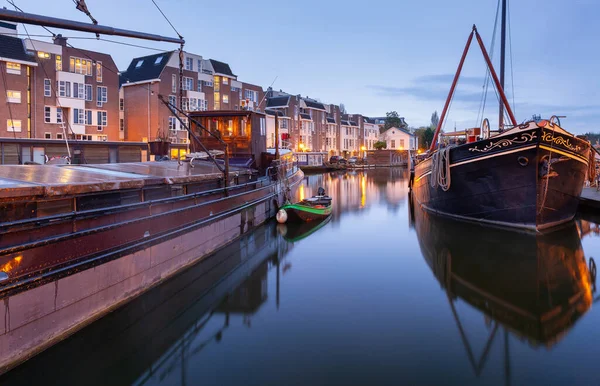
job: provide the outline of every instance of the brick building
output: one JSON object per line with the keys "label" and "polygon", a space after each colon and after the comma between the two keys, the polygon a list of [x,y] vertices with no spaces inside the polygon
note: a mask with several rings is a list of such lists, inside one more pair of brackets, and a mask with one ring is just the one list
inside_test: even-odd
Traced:
{"label": "brick building", "polygon": [[[199,55],[183,52],[183,88],[179,83],[179,51],[171,51],[143,57],[134,58],[126,70],[121,73],[122,123],[125,141],[151,141],[159,136],[169,138],[173,144],[189,144],[188,134],[175,114],[158,99],[160,94],[172,104],[185,111],[238,110],[246,109],[261,112],[260,102],[264,103],[264,93],[261,87],[239,81],[228,64],[211,59],[204,59]],[[180,102],[180,90],[184,92]]]}
{"label": "brick building", "polygon": [[50,139],[63,139],[65,135],[70,139],[97,141],[114,141],[119,139],[118,92],[119,88],[117,68],[110,55],[68,47],[66,43],[67,39],[58,35],[52,43],[29,39],[21,39],[7,35],[17,33],[16,25],[3,22],[0,31],[0,65],[3,77],[0,88],[5,96],[5,108],[0,109],[0,137]]}

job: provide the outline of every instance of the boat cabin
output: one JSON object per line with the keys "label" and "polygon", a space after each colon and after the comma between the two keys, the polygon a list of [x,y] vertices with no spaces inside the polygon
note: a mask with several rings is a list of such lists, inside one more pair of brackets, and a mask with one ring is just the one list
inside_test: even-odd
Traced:
{"label": "boat cabin", "polygon": [[[208,130],[216,135],[228,146],[230,165],[250,168],[263,169],[269,165],[262,165],[261,154],[266,151],[266,123],[265,114],[252,111],[238,110],[220,110],[218,111],[207,111],[191,112],[190,117],[196,120]],[[190,122],[190,128],[208,150],[224,150],[224,144],[216,138],[200,128],[194,122]],[[194,152],[203,150],[194,140],[190,138],[190,150]]]}
{"label": "boat cabin", "polygon": [[475,142],[482,139],[481,134],[481,128],[475,127],[476,128],[471,128],[460,131],[449,132],[440,134],[442,138],[442,142],[449,144],[453,144],[458,145],[466,143],[470,143]]}

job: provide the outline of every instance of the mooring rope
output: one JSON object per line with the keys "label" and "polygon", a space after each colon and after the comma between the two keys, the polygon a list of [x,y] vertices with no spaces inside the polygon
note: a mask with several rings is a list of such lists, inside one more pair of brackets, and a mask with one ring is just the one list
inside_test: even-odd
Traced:
{"label": "mooring rope", "polygon": [[438,186],[444,191],[449,191],[451,184],[450,159],[450,150],[453,146],[448,146],[442,149],[439,149],[433,154],[432,159],[432,165],[430,182],[432,188],[436,188]]}

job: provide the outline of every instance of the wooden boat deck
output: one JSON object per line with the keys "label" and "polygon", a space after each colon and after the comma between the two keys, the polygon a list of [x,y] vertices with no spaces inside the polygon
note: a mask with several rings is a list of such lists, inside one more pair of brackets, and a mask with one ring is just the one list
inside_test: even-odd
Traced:
{"label": "wooden boat deck", "polygon": [[[3,165],[0,169],[0,198],[6,198],[28,196],[56,196],[81,194],[121,189],[141,188],[147,186],[165,184],[177,184],[210,181],[220,179],[222,175],[221,171],[214,165],[207,162],[197,162],[192,168],[188,162],[180,164],[176,161],[164,161],[162,162],[148,162],[109,164],[79,165]],[[247,169],[236,168],[232,167],[230,171],[231,176],[246,174],[251,174]]]}

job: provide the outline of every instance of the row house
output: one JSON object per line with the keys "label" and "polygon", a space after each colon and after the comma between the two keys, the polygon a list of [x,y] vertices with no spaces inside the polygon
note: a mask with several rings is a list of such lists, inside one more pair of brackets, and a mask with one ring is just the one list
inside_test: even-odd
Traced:
{"label": "row house", "polygon": [[130,141],[145,141],[168,136],[172,143],[189,144],[189,136],[182,123],[187,123],[187,119],[174,114],[166,105],[159,100],[159,95],[163,96],[169,103],[186,112],[220,110],[251,110],[260,112],[264,107],[264,92],[260,86],[239,81],[228,64],[187,52],[182,54],[183,73],[181,86],[179,77],[180,51],[171,51],[133,59],[126,71],[122,72],[120,77],[123,112],[124,139]]}
{"label": "row house", "polygon": [[360,126],[359,122],[350,119],[357,118],[350,115],[344,114],[341,119],[340,134],[340,155],[347,157],[359,155],[358,154],[360,147]]}
{"label": "row house", "polygon": [[[0,137],[40,139],[71,139],[97,141],[119,141],[118,91],[118,70],[110,55],[92,51],[77,49],[67,45],[67,39],[57,34],[52,43],[29,39],[21,39],[1,34],[16,34],[16,26],[4,22],[0,34],[0,68],[2,72],[2,81],[0,87],[6,98],[6,108],[0,109],[0,122],[7,123],[0,125]],[[25,154],[24,161],[31,160],[29,155]]]}
{"label": "row house", "polygon": [[380,125],[376,121],[374,118],[364,117],[363,122],[363,142],[366,150],[373,150],[375,142],[379,141],[380,128],[379,130]]}

